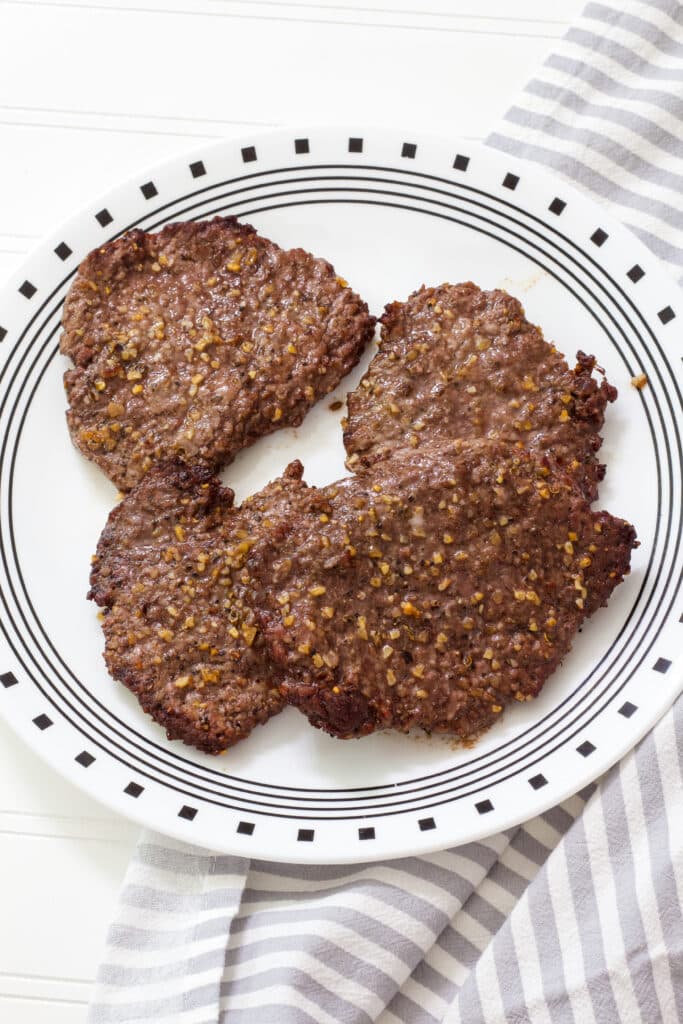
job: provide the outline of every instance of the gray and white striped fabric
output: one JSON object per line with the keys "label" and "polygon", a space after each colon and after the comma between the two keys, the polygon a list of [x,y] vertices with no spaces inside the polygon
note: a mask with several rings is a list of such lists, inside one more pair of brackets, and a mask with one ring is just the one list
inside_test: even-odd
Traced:
{"label": "gray and white striped fabric", "polygon": [[[154,1021],[158,1024],[367,1024],[491,1024],[506,1021],[516,1024],[673,1024],[683,1021],[683,699],[638,747],[596,787],[510,832],[435,855],[370,865],[308,868],[215,855],[149,834],[143,835],[128,873],[90,1007],[90,1024]],[[628,1],[618,7],[592,2],[488,141],[496,148],[546,165],[576,182],[614,210],[680,276],[683,271],[683,6],[670,0]]]}

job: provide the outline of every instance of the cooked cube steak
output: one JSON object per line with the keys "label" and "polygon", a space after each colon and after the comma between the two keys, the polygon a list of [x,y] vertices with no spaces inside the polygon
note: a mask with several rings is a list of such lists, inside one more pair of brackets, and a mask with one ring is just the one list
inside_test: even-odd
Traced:
{"label": "cooked cube steak", "polygon": [[66,416],[74,444],[124,491],[133,486],[156,461],[176,456],[215,469],[229,462],[240,449],[278,428],[299,424],[314,403],[333,389],[358,360],[375,327],[366,305],[326,261],[299,249],[285,251],[233,217],[172,224],[153,235],[136,229],[93,252],[83,261],[65,302],[60,349],[76,364],[63,377],[70,406]]}
{"label": "cooked cube steak", "polygon": [[105,637],[105,660],[111,675],[134,692],[146,712],[167,729],[168,738],[179,738],[209,753],[218,753],[240,740],[282,708],[283,701],[278,689],[280,669],[269,661],[249,607],[244,603],[245,563],[260,531],[277,540],[277,523],[285,514],[300,489],[301,465],[294,462],[285,475],[235,509],[232,495],[208,469],[173,462],[157,464],[110,514],[92,565],[90,597],[103,607],[102,623]]}
{"label": "cooked cube steak", "polygon": [[281,689],[288,701],[306,713],[312,723],[343,739],[385,728],[451,733],[463,739],[474,738],[491,724],[509,701],[534,698],[569,650],[575,633],[587,616],[604,604],[628,570],[636,533],[631,525],[604,512],[592,512],[570,477],[553,474],[529,453],[498,441],[482,440],[398,451],[368,472],[327,487],[298,492],[295,524],[278,546],[262,547],[250,564],[250,595],[273,658],[285,676]]}
{"label": "cooked cube steak", "polygon": [[449,439],[488,437],[510,441],[540,454],[550,453],[558,467],[574,476],[588,501],[594,499],[605,469],[596,459],[606,404],[616,399],[616,388],[593,379],[594,358],[579,351],[575,367],[570,369],[559,351],[543,337],[541,330],[527,321],[519,301],[501,290],[483,291],[471,283],[420,288],[405,302],[389,303],[383,316],[379,350],[357,389],[348,396],[348,422],[343,435],[350,469],[366,467],[406,445],[416,449]]}

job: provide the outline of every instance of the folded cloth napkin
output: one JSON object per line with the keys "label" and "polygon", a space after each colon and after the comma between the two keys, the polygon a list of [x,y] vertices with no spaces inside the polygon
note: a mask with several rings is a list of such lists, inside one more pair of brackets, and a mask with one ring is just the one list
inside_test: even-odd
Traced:
{"label": "folded cloth napkin", "polygon": [[[431,856],[358,866],[301,867],[219,855],[144,833],[129,869],[90,1006],[90,1024],[154,1021],[158,1024],[367,1024],[466,1024],[541,1024],[672,1024],[683,1021],[683,825],[683,698],[640,745],[596,786],[514,830]],[[617,5],[591,3],[488,141],[493,147],[549,166],[612,208],[680,277],[683,267],[683,7],[672,0],[630,1]]]}

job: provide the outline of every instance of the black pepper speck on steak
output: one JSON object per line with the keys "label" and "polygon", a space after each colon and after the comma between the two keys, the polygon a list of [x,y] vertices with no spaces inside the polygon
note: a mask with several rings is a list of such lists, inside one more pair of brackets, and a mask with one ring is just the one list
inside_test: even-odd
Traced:
{"label": "black pepper speck on steak", "polygon": [[579,351],[576,366],[571,370],[558,350],[545,340],[539,328],[527,322],[520,302],[501,290],[483,291],[471,283],[420,288],[404,303],[394,302],[385,307],[379,351],[357,389],[348,396],[348,421],[344,434],[349,469],[365,468],[401,447],[420,448],[451,439],[489,437],[513,442],[542,454],[551,453],[556,465],[573,476],[589,501],[594,499],[605,469],[596,459],[606,404],[616,399],[616,388],[592,378],[595,360]]}
{"label": "black pepper speck on steak", "polygon": [[569,477],[554,474],[527,452],[499,442],[482,440],[398,451],[368,472],[324,488],[298,492],[296,524],[277,546],[262,547],[250,562],[250,595],[274,660],[286,677],[280,690],[318,726],[338,737],[361,736],[381,728],[451,733],[463,739],[474,738],[493,722],[509,701],[534,698],[565,656],[582,621],[604,603],[629,570],[630,554],[636,542],[633,526],[604,512],[592,512]]}
{"label": "black pepper speck on steak", "polygon": [[277,543],[279,517],[291,522],[290,505],[302,488],[300,463],[291,464],[285,475],[245,502],[241,508],[233,508],[233,496],[208,469],[176,463],[158,463],[111,513],[101,537],[92,569],[90,597],[104,608],[105,661],[111,674],[135,693],[145,711],[167,729],[168,738],[179,738],[209,753],[218,753],[241,739],[283,707],[278,688],[281,672],[268,658],[250,609],[244,602],[245,563],[261,532]]}
{"label": "black pepper speck on steak", "polygon": [[300,249],[285,251],[233,217],[167,225],[156,235],[134,230],[93,252],[83,261],[65,302],[60,349],[76,364],[64,377],[69,406],[67,418],[74,444],[123,490],[130,489],[157,460],[175,457],[217,469],[262,435],[284,426],[298,425],[316,400],[330,392],[358,361],[375,328],[366,304],[336,275],[332,265]]}

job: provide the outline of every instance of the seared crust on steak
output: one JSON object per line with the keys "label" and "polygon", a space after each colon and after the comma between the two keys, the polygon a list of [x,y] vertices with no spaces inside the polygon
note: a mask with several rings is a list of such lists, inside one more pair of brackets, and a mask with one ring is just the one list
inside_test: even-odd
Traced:
{"label": "seared crust on steak", "polygon": [[415,727],[468,739],[488,728],[509,701],[534,698],[570,649],[573,637],[585,618],[606,602],[628,570],[636,533],[631,525],[604,512],[592,512],[569,476],[554,475],[528,452],[500,442],[478,440],[400,451],[374,466],[372,471],[327,487],[298,492],[296,524],[276,548],[263,546],[250,562],[250,594],[273,658],[286,676],[281,689],[287,700],[306,713],[312,723],[339,737],[359,736],[382,728],[405,730]]}
{"label": "seared crust on steak", "polygon": [[277,542],[277,520],[286,514],[290,503],[302,488],[300,463],[292,463],[285,475],[245,502],[241,508],[233,508],[233,493],[205,468],[172,462],[157,464],[111,513],[99,542],[92,568],[90,597],[105,610],[102,624],[105,636],[105,660],[110,673],[135,693],[145,711],[166,728],[169,739],[179,738],[209,753],[218,753],[243,738],[282,707],[279,669],[268,660],[263,640],[244,601],[243,569],[251,549],[266,532]]}
{"label": "seared crust on steak", "polygon": [[63,376],[70,407],[66,415],[73,440],[82,453],[97,463],[123,491],[133,487],[156,461],[176,457],[215,469],[231,461],[240,449],[280,427],[298,425],[314,403],[334,388],[359,359],[375,328],[366,304],[336,275],[332,265],[300,249],[285,251],[233,217],[173,224],[152,235],[136,229],[91,253],[82,263],[64,305],[61,351],[76,365]]}
{"label": "seared crust on steak", "polygon": [[344,434],[350,470],[372,465],[402,447],[420,448],[453,439],[488,437],[519,444],[540,455],[550,454],[559,469],[570,474],[579,484],[587,500],[594,500],[605,469],[596,459],[606,404],[616,399],[616,388],[592,378],[595,360],[579,351],[575,367],[571,370],[557,349],[545,340],[539,328],[527,322],[520,302],[501,290],[483,291],[471,283],[420,288],[404,303],[394,302],[385,307],[379,351],[357,389],[348,396],[348,422]]}

